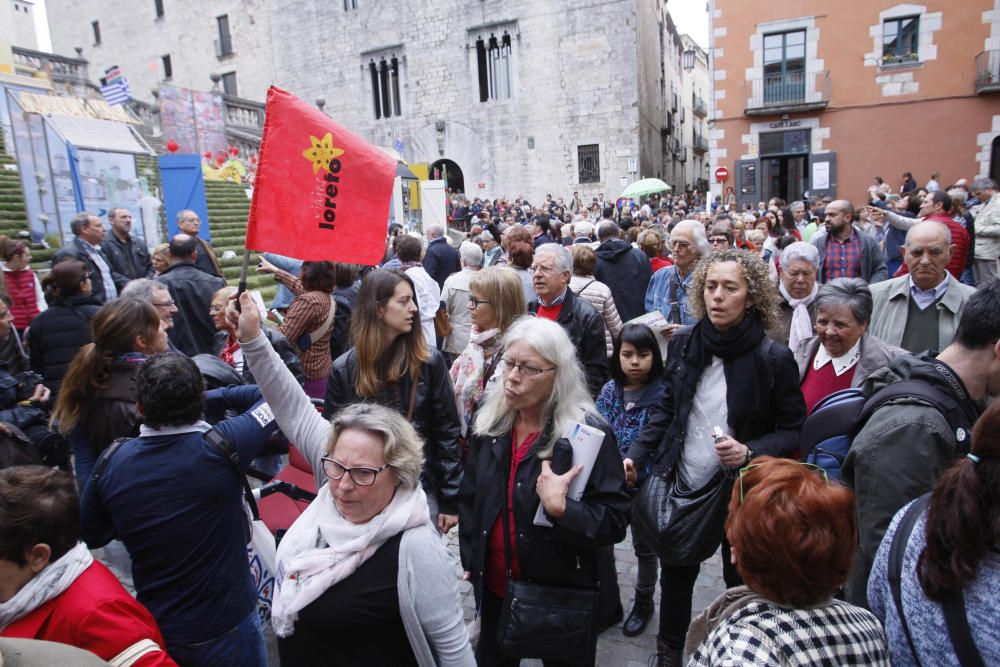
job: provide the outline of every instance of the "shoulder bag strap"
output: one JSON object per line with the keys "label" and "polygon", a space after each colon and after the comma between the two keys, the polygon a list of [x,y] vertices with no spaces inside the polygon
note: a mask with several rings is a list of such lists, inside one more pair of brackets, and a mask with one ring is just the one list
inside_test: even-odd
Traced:
{"label": "shoulder bag strap", "polygon": [[589,286],[595,282],[596,282],[596,278],[591,280],[587,283],[580,289],[576,291],[576,295],[581,295]]}
{"label": "shoulder bag strap", "polygon": [[231,465],[241,481],[245,500],[250,509],[253,520],[260,520],[260,514],[247,478],[240,466],[240,460],[238,454],[226,437],[217,428],[213,428],[203,434],[205,438],[213,448],[223,456]]}
{"label": "shoulder bag strap", "polygon": [[111,458],[120,447],[125,443],[135,438],[129,437],[121,437],[114,440],[99,456],[96,462],[92,473],[90,482],[99,495],[99,491],[96,485],[99,478],[108,464]]}
{"label": "shoulder bag strap", "polygon": [[909,506],[897,526],[890,548],[888,564],[888,580],[891,593],[899,621],[904,633],[911,652],[918,666],[922,663],[914,645],[910,629],[904,613],[901,594],[901,582],[905,549],[920,513],[928,506],[930,494],[925,494]]}
{"label": "shoulder bag strap", "polygon": [[406,411],[406,417],[407,421],[411,421],[415,410],[415,404],[417,391],[417,387],[420,377],[420,373],[415,377],[411,377],[411,386]]}
{"label": "shoulder bag strap", "polygon": [[327,316],[321,326],[308,334],[311,341],[317,341],[329,330],[335,319],[336,301],[332,294],[330,296],[330,305]]}
{"label": "shoulder bag strap", "polygon": [[973,640],[965,607],[964,594],[960,591],[948,595],[942,603],[942,607],[950,640],[961,665],[965,667],[985,667],[983,660]]}

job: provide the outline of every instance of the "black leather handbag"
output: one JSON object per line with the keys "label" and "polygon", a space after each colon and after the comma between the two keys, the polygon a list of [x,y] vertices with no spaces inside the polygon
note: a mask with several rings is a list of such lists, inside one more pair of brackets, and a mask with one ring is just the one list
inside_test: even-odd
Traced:
{"label": "black leather handbag", "polygon": [[497,642],[503,653],[512,658],[552,659],[567,662],[592,662],[596,641],[596,621],[599,597],[598,589],[582,589],[540,584],[527,581],[515,581],[512,577],[510,555],[511,551],[508,509],[509,463],[504,482],[504,505],[501,512],[503,519],[505,568],[507,575],[507,589],[497,627]]}
{"label": "black leather handbag", "polygon": [[708,483],[698,489],[692,490],[679,483],[676,466],[670,477],[654,473],[643,484],[632,506],[632,521],[634,530],[638,530],[664,563],[674,565],[694,565],[702,562],[711,556],[722,542],[728,503],[731,497],[733,481],[728,471],[720,468]]}

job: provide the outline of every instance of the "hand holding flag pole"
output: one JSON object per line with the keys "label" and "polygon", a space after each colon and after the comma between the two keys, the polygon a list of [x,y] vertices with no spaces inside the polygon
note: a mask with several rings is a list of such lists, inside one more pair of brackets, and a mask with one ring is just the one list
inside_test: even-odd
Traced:
{"label": "hand holding flag pole", "polygon": [[248,273],[251,250],[244,248],[244,252],[238,288],[235,298],[235,305],[237,312],[241,312],[241,303],[240,296],[246,291],[248,278]]}

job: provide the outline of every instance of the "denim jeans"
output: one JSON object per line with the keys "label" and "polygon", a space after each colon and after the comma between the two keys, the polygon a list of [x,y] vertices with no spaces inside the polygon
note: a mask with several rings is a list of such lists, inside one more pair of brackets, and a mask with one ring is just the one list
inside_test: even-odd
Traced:
{"label": "denim jeans", "polygon": [[268,661],[261,621],[256,608],[248,616],[235,627],[212,639],[194,644],[181,644],[167,643],[167,653],[182,667],[267,667]]}

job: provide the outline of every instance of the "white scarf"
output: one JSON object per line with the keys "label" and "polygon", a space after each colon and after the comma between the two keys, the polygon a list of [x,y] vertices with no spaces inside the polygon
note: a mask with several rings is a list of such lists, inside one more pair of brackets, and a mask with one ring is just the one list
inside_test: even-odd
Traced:
{"label": "white scarf", "polygon": [[46,567],[21,588],[9,601],[0,604],[0,631],[4,630],[7,626],[25,616],[66,591],[73,583],[93,562],[93,557],[83,542],[79,542],[63,556]]}
{"label": "white scarf", "polygon": [[802,299],[795,299],[790,296],[783,283],[779,282],[779,291],[793,309],[793,313],[790,326],[788,347],[794,352],[797,348],[799,341],[811,337],[814,331],[812,320],[808,311],[808,307],[815,299],[818,292],[819,285],[815,282],[810,295]]}
{"label": "white scarf", "polygon": [[334,503],[328,485],[323,484],[316,498],[293,524],[283,538],[277,550],[277,584],[272,607],[272,624],[279,637],[292,635],[299,611],[317,599],[331,587],[351,575],[390,538],[406,530],[429,522],[428,506],[424,491],[419,486],[409,491],[397,490],[391,502],[382,512],[364,524],[353,524],[341,516]]}

